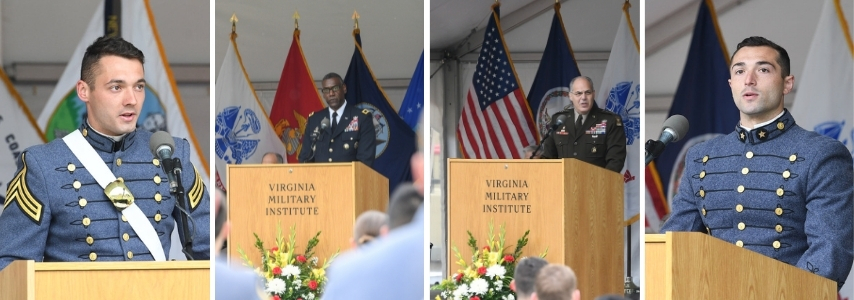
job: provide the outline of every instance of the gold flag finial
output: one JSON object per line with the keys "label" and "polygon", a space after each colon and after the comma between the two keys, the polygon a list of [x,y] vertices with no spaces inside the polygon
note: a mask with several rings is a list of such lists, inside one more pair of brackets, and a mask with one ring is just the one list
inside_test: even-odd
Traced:
{"label": "gold flag finial", "polygon": [[354,29],[359,29],[358,22],[358,21],[360,17],[356,10],[354,10],[354,12],[352,16],[352,18],[354,21]]}
{"label": "gold flag finial", "polygon": [[232,33],[235,33],[236,31],[236,23],[238,22],[238,18],[236,17],[236,13],[233,13],[233,14],[230,19],[230,21],[232,24]]}
{"label": "gold flag finial", "polygon": [[295,29],[299,29],[298,21],[300,18],[298,11],[295,10],[295,13],[293,14],[293,18],[295,21]]}

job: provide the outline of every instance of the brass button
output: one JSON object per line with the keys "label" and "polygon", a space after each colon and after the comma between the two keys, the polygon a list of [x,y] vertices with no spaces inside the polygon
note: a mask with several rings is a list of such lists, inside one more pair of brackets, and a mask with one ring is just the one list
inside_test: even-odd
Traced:
{"label": "brass button", "polygon": [[159,168],[160,163],[159,159],[155,158],[152,161],[152,162],[154,166],[158,166]]}
{"label": "brass button", "polygon": [[155,214],[154,219],[156,222],[160,222],[162,218],[160,213],[156,213],[158,214]]}
{"label": "brass button", "polygon": [[127,222],[128,221],[125,215],[122,215],[122,218],[121,218],[123,222]]}
{"label": "brass button", "polygon": [[782,225],[778,224],[775,227],[776,232],[780,233],[784,230],[783,229]]}
{"label": "brass button", "polygon": [[329,152],[332,153],[333,151],[333,149],[331,148],[329,148]]}
{"label": "brass button", "polygon": [[705,216],[707,211],[705,210],[707,209],[703,208],[700,210],[702,211],[702,215]]}
{"label": "brass button", "polygon": [[70,163],[69,163],[67,167],[68,171],[70,172],[74,172],[76,170],[76,166],[74,164]]}
{"label": "brass button", "polygon": [[703,157],[702,162],[705,163],[709,160],[709,156],[707,155]]}
{"label": "brass button", "polygon": [[699,174],[700,179],[703,179],[705,177],[706,173],[705,171],[701,171],[700,176]]}
{"label": "brass button", "polygon": [[705,191],[704,190],[700,190],[699,193],[701,198],[704,198],[705,194]]}
{"label": "brass button", "polygon": [[161,182],[161,179],[159,175],[155,175],[153,179],[154,183],[156,183],[158,186]]}
{"label": "brass button", "polygon": [[90,235],[88,235],[86,239],[86,243],[89,245],[92,245],[94,242],[94,238]]}
{"label": "brass button", "polygon": [[772,245],[775,249],[779,249],[781,245],[782,244],[778,241],[774,241]]}
{"label": "brass button", "polygon": [[332,162],[332,158],[329,158],[328,161],[331,162]]}
{"label": "brass button", "polygon": [[742,172],[743,175],[745,175],[749,173],[749,169],[746,167],[744,167],[741,172]]}
{"label": "brass button", "polygon": [[754,153],[752,151],[748,151],[745,156],[749,159],[754,157]]}
{"label": "brass button", "polygon": [[345,150],[349,149],[349,144],[347,144],[345,143],[343,147],[344,147]]}
{"label": "brass button", "polygon": [[738,225],[738,229],[740,230],[744,230],[746,226],[745,223],[741,222]]}
{"label": "brass button", "polygon": [[73,183],[73,186],[75,190],[79,190],[82,185],[79,181],[75,180]]}
{"label": "brass button", "polygon": [[90,261],[95,261],[97,258],[97,254],[94,252],[90,252],[89,257]]}
{"label": "brass button", "polygon": [[777,196],[782,197],[784,194],[784,190],[782,188],[778,188],[776,191]]}
{"label": "brass button", "polygon": [[118,176],[117,181],[121,182],[125,182],[124,181],[123,177],[119,177]]}
{"label": "brass button", "polygon": [[128,233],[124,233],[122,236],[122,239],[125,241],[129,241],[129,235]]}
{"label": "brass button", "polygon": [[82,131],[82,135],[85,137],[88,136],[88,131],[85,127]]}
{"label": "brass button", "polygon": [[743,185],[739,185],[737,189],[737,190],[739,193],[743,193],[745,189]]}
{"label": "brass button", "polygon": [[743,205],[739,204],[737,204],[736,207],[736,211],[740,213],[741,212],[743,211]]}
{"label": "brass button", "polygon": [[775,214],[779,216],[781,216],[783,213],[783,209],[778,207],[778,208],[775,209]]}
{"label": "brass button", "polygon": [[117,158],[116,161],[116,166],[121,166],[122,164],[122,160],[119,158]]}
{"label": "brass button", "polygon": [[797,157],[798,156],[794,154],[789,157],[790,162],[792,162],[796,161]]}
{"label": "brass button", "polygon": [[133,253],[132,251],[128,251],[127,256],[128,259],[133,259]]}
{"label": "brass button", "polygon": [[159,203],[160,202],[162,201],[162,196],[159,192],[158,190],[154,196],[155,201]]}
{"label": "brass button", "polygon": [[78,203],[81,208],[86,206],[87,204],[87,200],[84,198],[80,198],[78,202]]}
{"label": "brass button", "polygon": [[330,143],[334,143],[334,139],[332,139],[331,138]]}
{"label": "brass button", "polygon": [[82,220],[82,224],[85,226],[89,226],[91,224],[91,220],[87,217],[84,217]]}
{"label": "brass button", "polygon": [[779,130],[783,130],[785,128],[785,124],[781,121],[777,123],[777,129]]}
{"label": "brass button", "polygon": [[782,175],[784,179],[788,179],[791,175],[791,174],[789,170],[785,170],[782,174]]}
{"label": "brass button", "polygon": [[739,247],[743,247],[744,245],[743,241],[739,240],[734,244]]}

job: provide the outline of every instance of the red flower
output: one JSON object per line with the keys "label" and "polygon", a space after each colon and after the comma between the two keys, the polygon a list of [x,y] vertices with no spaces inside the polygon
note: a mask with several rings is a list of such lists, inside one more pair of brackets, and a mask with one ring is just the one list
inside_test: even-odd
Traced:
{"label": "red flower", "polygon": [[280,267],[274,267],[273,270],[273,274],[276,275],[281,275],[282,273],[282,271]]}
{"label": "red flower", "polygon": [[514,257],[513,256],[508,254],[508,255],[505,256],[504,259],[505,262],[512,263],[514,261]]}
{"label": "red flower", "polygon": [[276,246],[275,246],[271,248],[271,252],[275,252],[274,253],[278,251],[278,247]]}
{"label": "red flower", "polygon": [[300,263],[305,263],[306,261],[307,260],[305,256],[301,255],[297,255],[296,258],[296,260]]}
{"label": "red flower", "polygon": [[311,290],[316,290],[318,285],[316,281],[315,280],[311,280],[308,284],[308,286],[310,289]]}
{"label": "red flower", "polygon": [[455,280],[458,282],[462,282],[461,281],[463,277],[463,273],[459,273],[455,276]]}
{"label": "red flower", "polygon": [[491,251],[490,247],[488,246],[484,246],[483,249],[487,251]]}
{"label": "red flower", "polygon": [[477,269],[477,273],[480,275],[485,275],[486,273],[486,269],[487,271],[486,267],[480,267]]}
{"label": "red flower", "polygon": [[303,298],[299,297],[301,298],[297,298],[297,300],[303,300]]}
{"label": "red flower", "polygon": [[469,299],[472,300],[482,300],[477,296],[473,296]]}
{"label": "red flower", "polygon": [[272,298],[272,300],[281,300],[281,299],[278,295],[274,295]]}

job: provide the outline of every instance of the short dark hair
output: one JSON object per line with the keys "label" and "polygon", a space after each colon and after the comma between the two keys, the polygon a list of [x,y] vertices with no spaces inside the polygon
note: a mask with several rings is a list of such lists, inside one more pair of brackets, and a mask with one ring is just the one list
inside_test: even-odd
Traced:
{"label": "short dark hair", "polygon": [[392,194],[390,198],[390,203],[388,208],[389,226],[389,230],[393,230],[399,227],[407,224],[411,222],[419,208],[423,203],[423,197],[413,185],[408,183],[399,185]]}
{"label": "short dark hair", "polygon": [[82,62],[80,79],[87,83],[92,90],[95,86],[95,75],[97,64],[102,57],[109,55],[119,56],[128,59],[135,59],[144,65],[144,54],[132,44],[124,40],[120,37],[109,37],[103,36],[98,38],[95,42],[88,47],[84,55]]}
{"label": "short dark hair", "polygon": [[766,46],[771,48],[777,51],[778,56],[776,61],[781,67],[781,73],[782,77],[790,76],[790,60],[789,56],[787,52],[784,48],[773,42],[763,37],[757,36],[752,36],[745,39],[737,45],[736,51],[731,55],[731,61],[739,50],[744,47],[755,47]]}
{"label": "short dark hair", "polygon": [[327,74],[322,78],[322,81],[333,78],[337,78],[342,85],[344,82],[341,76],[338,74],[334,72],[331,72]]}
{"label": "short dark hair", "polygon": [[519,261],[514,270],[514,277],[516,293],[526,296],[530,296],[535,290],[535,283],[536,277],[539,271],[549,263],[547,261],[539,257],[525,257]]}

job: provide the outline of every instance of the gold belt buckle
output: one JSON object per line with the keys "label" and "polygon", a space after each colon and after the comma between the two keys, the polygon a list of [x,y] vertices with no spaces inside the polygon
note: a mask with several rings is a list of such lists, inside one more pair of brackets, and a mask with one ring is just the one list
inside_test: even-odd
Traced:
{"label": "gold belt buckle", "polygon": [[120,211],[134,204],[134,197],[124,182],[119,180],[115,180],[107,185],[104,192],[116,208]]}

